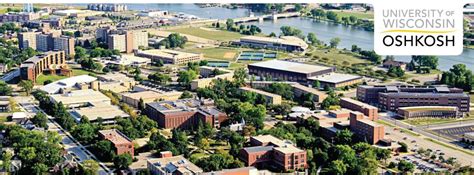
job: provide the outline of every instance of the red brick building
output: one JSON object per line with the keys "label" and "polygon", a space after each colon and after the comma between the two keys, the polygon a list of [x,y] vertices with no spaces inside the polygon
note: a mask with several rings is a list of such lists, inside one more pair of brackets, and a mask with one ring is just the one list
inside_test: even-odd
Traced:
{"label": "red brick building", "polygon": [[373,106],[356,100],[349,98],[341,98],[340,102],[340,106],[343,108],[346,108],[354,111],[358,111],[362,113],[367,116],[368,116],[369,120],[373,120],[374,121],[378,119],[378,108]]}
{"label": "red brick building", "polygon": [[134,153],[134,146],[131,139],[126,136],[119,131],[114,129],[110,129],[112,130],[103,130],[99,131],[100,137],[105,140],[109,140],[114,146],[116,155],[119,155],[127,153],[131,155],[133,159]]}
{"label": "red brick building", "polygon": [[371,144],[376,144],[379,140],[383,139],[385,134],[384,130],[384,126],[376,123],[365,116],[360,112],[351,112],[350,115],[350,130],[362,141],[366,141]]}
{"label": "red brick building", "polygon": [[163,101],[157,102],[147,103],[144,111],[147,116],[154,120],[158,123],[159,127],[168,129],[175,128],[186,129],[190,129],[197,126],[201,120],[202,123],[208,123],[212,126],[218,128],[223,121],[227,120],[227,115],[219,110],[214,106],[212,101],[207,100],[187,99],[181,99],[174,101]]}
{"label": "red brick building", "polygon": [[270,135],[262,135],[258,136],[250,137],[250,144],[253,146],[244,148],[240,151],[240,159],[248,166],[262,167],[273,168],[281,171],[300,170],[307,168],[307,164],[306,151],[298,148],[289,141],[281,140]]}
{"label": "red brick building", "polygon": [[23,62],[20,66],[20,78],[23,80],[30,80],[34,82],[36,81],[36,77],[46,71],[48,74],[58,74],[67,76],[71,76],[72,72],[67,67],[66,62],[66,55],[64,51],[50,51],[39,55],[34,56]]}

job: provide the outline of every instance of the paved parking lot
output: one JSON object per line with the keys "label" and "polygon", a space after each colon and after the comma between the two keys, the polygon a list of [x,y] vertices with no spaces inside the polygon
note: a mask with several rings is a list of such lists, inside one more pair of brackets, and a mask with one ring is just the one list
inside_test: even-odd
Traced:
{"label": "paved parking lot", "polygon": [[474,132],[474,125],[470,125],[472,126],[466,126],[449,128],[437,129],[431,130],[434,132],[441,135],[457,140],[460,140],[465,133],[470,132]]}
{"label": "paved parking lot", "polygon": [[410,155],[402,157],[403,160],[413,163],[416,167],[417,170],[414,172],[440,172],[448,170],[445,168],[443,168],[432,162],[426,161],[422,159],[422,157],[417,154],[412,154],[414,155]]}

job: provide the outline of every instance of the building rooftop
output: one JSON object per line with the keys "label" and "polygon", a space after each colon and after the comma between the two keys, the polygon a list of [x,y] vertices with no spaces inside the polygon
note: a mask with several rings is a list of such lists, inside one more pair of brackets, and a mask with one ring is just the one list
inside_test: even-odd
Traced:
{"label": "building rooftop", "polygon": [[60,94],[52,95],[50,96],[53,101],[57,103],[62,102],[64,105],[75,104],[89,103],[90,104],[104,102],[109,102],[110,104],[110,99],[106,96],[100,92],[90,89],[86,89],[84,90],[77,90],[69,92],[65,94]]}
{"label": "building rooftop", "polygon": [[302,73],[306,74],[325,70],[332,69],[334,68],[324,66],[307,64],[294,62],[277,60],[270,60],[268,61],[264,61],[251,64],[250,65],[252,66],[265,68],[278,70],[292,72]]}
{"label": "building rooftop", "polygon": [[258,169],[254,167],[241,167],[243,168],[225,169],[219,171],[209,172],[204,173],[204,175],[248,175],[253,175],[258,173]]}
{"label": "building rooftop", "polygon": [[[200,107],[205,106],[203,101],[196,99],[188,98],[190,99],[181,99],[173,101],[161,101],[157,102],[147,103],[147,105],[162,113],[169,113],[183,111],[195,111],[199,109]],[[208,102],[212,103],[212,100]]]}
{"label": "building rooftop", "polygon": [[181,155],[178,156],[176,156],[163,158],[147,159],[148,164],[154,166],[158,169],[164,172],[171,174],[196,174],[203,173],[203,170],[194,164],[189,161]]}
{"label": "building rooftop", "polygon": [[85,83],[89,83],[94,81],[98,79],[97,78],[87,75],[79,75],[81,76],[77,76],[71,77],[53,82],[42,87],[39,89],[41,90],[48,93],[49,94],[54,94],[58,93],[61,89],[67,89],[72,87],[77,84]]}
{"label": "building rooftop", "polygon": [[252,147],[247,147],[243,148],[247,153],[251,153],[260,152],[270,151],[273,150],[274,146],[254,146]]}
{"label": "building rooftop", "polygon": [[298,83],[295,83],[290,85],[294,88],[300,89],[307,92],[318,95],[318,96],[322,97],[326,97],[328,95],[325,92],[317,90],[317,89],[310,87],[302,85]]}
{"label": "building rooftop", "polygon": [[252,92],[266,96],[276,98],[281,98],[281,96],[276,94],[271,93],[257,89],[252,88],[248,87],[240,87],[241,90]]}
{"label": "building rooftop", "polygon": [[[363,102],[356,100],[355,100],[351,98],[341,98],[341,100],[347,101],[353,104],[363,107],[370,109],[379,109],[376,107]],[[357,112],[356,110],[355,112]]]}
{"label": "building rooftop", "polygon": [[122,73],[109,73],[102,75],[98,75],[97,78],[102,81],[114,81],[125,82],[129,82],[134,81],[134,79]]}
{"label": "building rooftop", "polygon": [[336,83],[334,84],[345,82],[362,78],[361,76],[349,74],[345,74],[333,72],[331,73],[322,75],[313,77],[309,77],[309,79],[313,80],[317,80],[323,82]]}
{"label": "building rooftop", "polygon": [[166,49],[154,49],[150,50],[138,51],[138,53],[140,53],[152,55],[160,57],[173,59],[176,58],[181,58],[195,56],[199,56],[200,54],[191,53],[178,51],[174,50]]}
{"label": "building rooftop", "polygon": [[109,130],[100,130],[99,133],[104,136],[107,140],[111,141],[114,145],[128,144],[132,142],[132,140],[123,134],[119,131],[115,129],[111,129]]}
{"label": "building rooftop", "polygon": [[110,120],[115,118],[116,117],[129,117],[129,115],[127,114],[118,107],[110,104],[104,103],[99,103],[101,102],[97,103],[93,103],[92,106],[79,108],[78,109],[74,109],[70,111],[71,114],[77,122],[81,122],[80,121],[82,117],[83,116],[87,117],[89,121],[94,121],[98,119],[99,117],[105,120]]}

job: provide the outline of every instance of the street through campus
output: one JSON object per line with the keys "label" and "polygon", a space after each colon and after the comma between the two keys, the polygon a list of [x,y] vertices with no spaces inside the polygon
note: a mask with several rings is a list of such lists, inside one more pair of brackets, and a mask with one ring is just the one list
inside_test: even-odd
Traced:
{"label": "street through campus", "polygon": [[[74,139],[70,134],[70,133],[61,128],[61,126],[56,122],[54,120],[51,116],[47,115],[49,120],[47,121],[48,131],[57,132],[61,138],[61,144],[68,154],[72,156],[76,161],[80,163],[86,160],[96,160],[99,164],[99,175],[104,175],[111,174],[112,171],[108,168],[101,162],[89,151],[81,144]],[[27,113],[28,116],[33,116],[39,112],[43,112],[39,107],[37,102],[33,96],[16,96],[15,99],[18,103],[22,110]]]}
{"label": "street through campus", "polygon": [[[398,121],[395,119],[388,117],[386,113],[380,113],[380,119],[391,124],[396,126],[397,129],[391,126],[385,125],[385,131],[392,140],[399,142],[405,142],[408,146],[409,150],[422,148],[424,149],[439,150],[445,154],[444,158],[455,157],[460,164],[466,166],[471,166],[474,159],[474,152],[461,146],[451,143],[457,140],[441,137],[431,133],[425,130],[429,126],[414,126]],[[437,125],[432,125],[429,127],[458,127],[459,123],[457,122],[455,123],[448,123]],[[428,140],[428,138],[449,145],[454,148],[449,148],[443,145],[438,144]],[[418,133],[420,135],[409,134],[410,131],[414,133]],[[398,158],[404,156],[408,154],[401,154]],[[469,124],[474,124],[472,121],[466,123]],[[399,128],[406,129],[403,131]],[[392,157],[393,160],[397,157]],[[470,152],[471,154],[465,153]]]}

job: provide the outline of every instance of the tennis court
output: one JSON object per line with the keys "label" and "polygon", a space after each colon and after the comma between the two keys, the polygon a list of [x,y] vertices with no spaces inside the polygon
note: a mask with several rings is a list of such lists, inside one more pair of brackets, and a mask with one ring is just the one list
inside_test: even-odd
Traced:
{"label": "tennis court", "polygon": [[269,58],[271,59],[276,58],[277,54],[276,52],[268,52],[268,53],[261,51],[242,51],[239,56],[237,60],[246,61],[261,61],[265,58]]}
{"label": "tennis court", "polygon": [[228,68],[230,64],[230,62],[226,61],[208,61],[207,66],[214,67]]}

